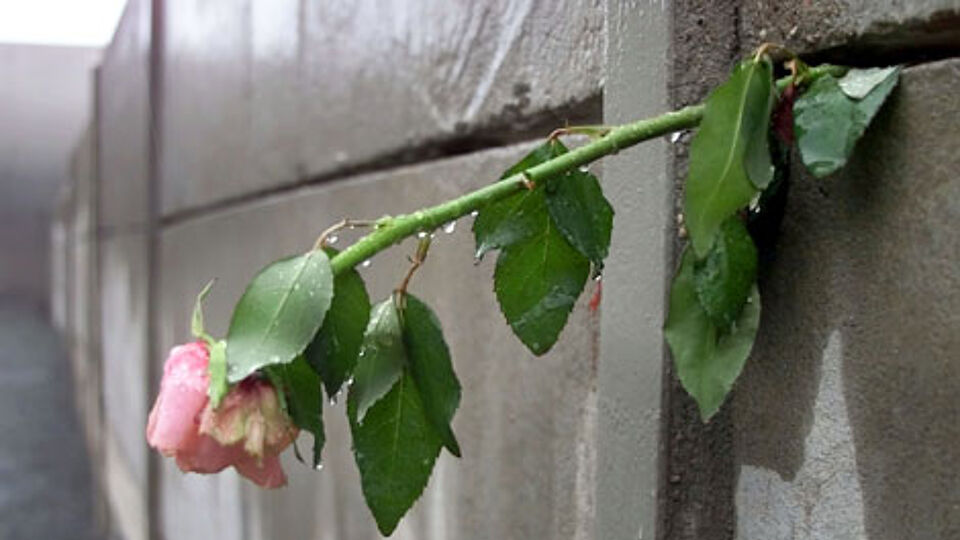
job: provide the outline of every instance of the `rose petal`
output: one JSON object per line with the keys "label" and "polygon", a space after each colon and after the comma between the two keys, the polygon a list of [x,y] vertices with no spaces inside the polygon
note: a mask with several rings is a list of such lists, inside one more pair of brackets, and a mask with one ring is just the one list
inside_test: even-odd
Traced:
{"label": "rose petal", "polygon": [[270,489],[278,488],[286,485],[287,479],[279,459],[277,456],[272,456],[264,457],[259,465],[257,459],[246,454],[245,457],[234,464],[237,471],[241,474],[262,487]]}

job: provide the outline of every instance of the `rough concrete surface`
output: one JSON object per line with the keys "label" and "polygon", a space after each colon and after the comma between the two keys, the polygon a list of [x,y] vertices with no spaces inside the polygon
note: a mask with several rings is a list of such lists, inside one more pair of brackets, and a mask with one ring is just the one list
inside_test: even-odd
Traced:
{"label": "rough concrete surface", "polygon": [[219,3],[191,1],[165,3],[162,126],[162,211],[167,214],[267,190],[310,178],[364,165],[387,155],[402,159],[401,152],[429,152],[449,141],[483,130],[495,139],[549,115],[549,126],[561,125],[570,115],[569,106],[595,99],[601,88],[604,39],[603,12],[601,0],[499,0],[492,2],[383,2],[267,0]]}
{"label": "rough concrete surface", "polygon": [[7,540],[34,539],[65,540],[93,540],[102,537],[94,523],[93,490],[88,459],[73,401],[71,373],[67,357],[54,331],[32,307],[4,302],[0,304],[0,367],[0,432],[4,433],[0,441],[0,538]]}
{"label": "rough concrete surface", "polygon": [[953,60],[906,69],[899,86],[856,149],[850,164],[834,177],[820,181],[795,173],[776,260],[761,283],[764,307],[758,343],[737,388],[733,404],[739,477],[736,493],[738,537],[745,539],[859,538],[877,540],[916,538],[947,540],[960,537],[960,399],[960,273],[960,238],[955,231],[960,219],[960,159],[955,142],[960,140],[960,99],[954,89],[960,77],[960,61]]}
{"label": "rough concrete surface", "polygon": [[[597,316],[585,306],[594,286],[591,282],[554,351],[538,359],[529,354],[504,323],[491,288],[494,254],[475,267],[470,218],[464,218],[451,236],[438,231],[427,262],[414,278],[411,291],[428,301],[440,317],[463,389],[463,399],[453,424],[464,452],[461,461],[443,454],[421,500],[401,523],[393,538],[561,538],[584,539],[593,538],[593,514],[596,341]],[[168,227],[162,234],[161,296],[158,363],[169,347],[188,338],[189,314],[196,294],[209,278],[219,278],[207,301],[206,317],[210,331],[223,336],[236,299],[256,270],[276,258],[308,249],[323,228],[343,217],[370,218],[417,209],[486,184],[532,147],[521,145],[339,181],[278,196]],[[341,403],[324,411],[328,441],[324,455],[325,469],[318,473],[285,456],[292,485],[275,493],[257,490],[231,472],[212,477],[180,474],[168,463],[163,476],[161,522],[172,537],[193,537],[227,523],[223,538],[376,538],[374,523],[362,499]],[[402,279],[413,240],[374,258],[371,268],[361,270],[373,299],[383,299]]]}
{"label": "rough concrete surface", "polygon": [[745,0],[741,6],[738,32],[744,54],[765,42],[781,43],[796,51],[838,61],[875,65],[879,63],[891,64],[924,56],[931,58],[960,54],[960,0],[822,0],[787,2],[780,0]]}

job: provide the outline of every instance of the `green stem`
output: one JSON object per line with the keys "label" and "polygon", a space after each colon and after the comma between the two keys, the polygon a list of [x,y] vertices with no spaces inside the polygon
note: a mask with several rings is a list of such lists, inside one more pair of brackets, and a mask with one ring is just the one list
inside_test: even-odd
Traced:
{"label": "green stem", "polygon": [[[638,121],[613,128],[604,136],[564,154],[526,170],[462,196],[409,214],[384,218],[378,222],[375,230],[341,252],[330,261],[333,272],[336,276],[370,258],[381,251],[421,231],[430,231],[523,189],[527,189],[526,180],[537,183],[576,168],[644,141],[698,125],[705,110],[705,104],[696,104],[652,118]],[[842,75],[846,69],[838,66],[825,65],[812,68],[805,74],[805,81],[809,82],[827,74]],[[789,83],[790,77],[776,81],[779,89],[785,88]]]}

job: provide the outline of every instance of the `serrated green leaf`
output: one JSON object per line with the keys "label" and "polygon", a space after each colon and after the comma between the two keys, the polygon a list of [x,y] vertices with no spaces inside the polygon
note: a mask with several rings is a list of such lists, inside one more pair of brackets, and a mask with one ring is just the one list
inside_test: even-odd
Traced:
{"label": "serrated green leaf", "polygon": [[439,436],[429,421],[419,392],[411,375],[405,372],[395,383],[388,393],[370,407],[361,423],[356,420],[356,410],[348,411],[352,429],[354,453],[360,474],[363,494],[382,534],[388,536],[394,531],[399,521],[423,492],[443,444]]}
{"label": "serrated green leaf", "polygon": [[[597,177],[592,174],[578,170],[574,170],[549,180],[546,186],[546,201],[548,210],[554,223],[564,236],[577,250],[591,261],[597,269],[602,268],[609,249],[614,211],[604,196]],[[562,153],[567,153],[564,147]]]}
{"label": "serrated green leaf", "polygon": [[354,374],[354,383],[351,387],[348,400],[352,407],[357,413],[357,420],[363,422],[367,411],[390,390],[401,376],[406,362],[406,354],[400,317],[393,296],[374,306],[371,312],[369,322],[365,331]]}
{"label": "serrated green leaf", "polygon": [[899,73],[899,66],[890,66],[892,67],[859,69],[855,68],[850,69],[844,76],[839,79],[838,83],[841,89],[847,97],[858,100],[864,98],[878,86]]}
{"label": "serrated green leaf", "polygon": [[[523,191],[482,208],[474,221],[473,228],[476,244],[476,258],[481,258],[487,252],[494,249],[501,249],[534,234],[538,225],[537,210],[543,203],[543,191],[540,187],[536,189]],[[559,151],[558,142],[548,141],[530,152],[516,164],[503,173],[501,179],[507,178],[556,157]]]}
{"label": "serrated green leaf", "polygon": [[237,382],[263,366],[292,362],[306,348],[318,330],[330,305],[333,292],[333,278],[327,255],[318,249],[307,253],[274,262],[255,276],[238,302],[234,310],[227,336],[227,349],[228,381]]}
{"label": "serrated green leaf", "polygon": [[312,465],[316,467],[320,465],[322,450],[325,440],[325,436],[322,415],[322,395],[320,378],[307,363],[303,356],[298,356],[293,362],[269,367],[282,383],[289,414],[295,425],[300,428],[311,433],[314,438]]}
{"label": "serrated green leaf", "polygon": [[897,83],[900,68],[892,68],[880,82],[871,82],[871,90],[861,99],[851,99],[843,90],[837,80],[831,76],[825,76],[818,79],[799,97],[794,107],[794,128],[801,157],[809,172],[819,178],[829,175],[845,165],[856,144],[877,112]]}
{"label": "serrated green leaf", "polygon": [[454,456],[461,457],[460,448],[450,424],[459,405],[461,394],[461,387],[453,368],[448,347],[444,339],[440,322],[428,306],[412,295],[407,294],[402,315],[403,333],[410,372],[422,399],[426,415],[434,429],[442,439],[444,445]]}
{"label": "serrated green leaf", "polygon": [[[351,269],[334,277],[334,292],[331,305],[318,332],[304,354],[308,362],[320,375],[328,396],[333,399],[341,389],[343,384],[353,372],[370,316],[370,300],[362,278],[356,270]],[[331,248],[324,249],[330,259],[338,252]]]}
{"label": "serrated green leaf", "polygon": [[774,94],[771,64],[766,60],[741,62],[726,82],[714,90],[708,98],[703,119],[691,144],[689,173],[686,185],[685,211],[686,223],[694,249],[701,258],[709,251],[719,227],[730,215],[749,203],[757,191],[768,185],[773,175],[768,146],[768,129]]}
{"label": "serrated green leaf", "polygon": [[210,280],[204,287],[198,295],[195,301],[195,304],[191,319],[191,331],[193,336],[199,339],[203,339],[209,343],[214,341],[206,332],[204,326],[204,321],[202,304],[214,284],[215,280]]}
{"label": "serrated green leaf", "polygon": [[208,396],[213,407],[217,408],[229,389],[227,378],[226,351],[226,341],[220,340],[209,343],[209,365],[208,369],[209,377]]}
{"label": "serrated green leaf", "polygon": [[713,325],[722,330],[728,329],[738,318],[756,280],[758,259],[757,250],[744,223],[736,216],[732,216],[723,223],[712,248],[704,259],[696,261],[694,268],[694,277],[696,292],[700,303],[710,318]]}
{"label": "serrated green leaf", "polygon": [[546,210],[538,210],[539,231],[534,235],[503,250],[498,258],[494,278],[495,292],[502,311],[515,334],[536,355],[543,355],[553,346],[587,280],[590,266],[589,260],[571,246],[554,225]]}
{"label": "serrated green leaf", "polygon": [[672,352],[678,377],[686,390],[697,402],[702,417],[705,422],[716,413],[742,370],[754,342],[760,318],[760,296],[755,284],[737,321],[728,332],[721,332],[713,324],[697,298],[694,276],[695,253],[689,249],[684,253],[681,265],[672,284],[669,306],[670,311],[663,332]]}

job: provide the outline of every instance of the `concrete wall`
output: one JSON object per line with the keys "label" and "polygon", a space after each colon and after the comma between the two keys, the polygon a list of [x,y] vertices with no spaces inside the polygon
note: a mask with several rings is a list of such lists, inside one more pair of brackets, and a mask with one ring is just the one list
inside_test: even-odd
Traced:
{"label": "concrete wall", "polygon": [[[592,314],[581,300],[561,341],[550,355],[534,359],[509,334],[490,291],[491,260],[473,266],[468,218],[450,235],[441,234],[413,286],[440,314],[465,394],[454,424],[464,448],[464,459],[441,458],[423,497],[399,527],[396,538],[662,538],[666,539],[955,538],[958,532],[958,356],[960,244],[954,231],[960,198],[955,148],[960,107],[952,88],[960,78],[960,7],[954,2],[666,2],[500,0],[493,2],[212,2],[132,1],[101,67],[92,186],[79,174],[67,205],[73,217],[56,229],[61,249],[96,215],[98,258],[80,250],[55,257],[65,277],[63,317],[91,336],[91,366],[101,366],[103,483],[113,532],[123,538],[377,538],[374,524],[362,500],[341,405],[327,406],[326,468],[318,473],[285,456],[291,486],[276,492],[261,492],[230,471],[216,476],[186,475],[146,448],[142,432],[166,350],[188,338],[188,318],[196,292],[212,277],[219,278],[205,310],[211,331],[223,335],[233,304],[257,269],[273,259],[308,248],[321,229],[342,217],[370,218],[413,210],[485,184],[553,127],[570,123],[622,122],[701,100],[760,39],[785,40],[810,58],[863,63],[912,62],[846,171],[827,181],[814,181],[797,168],[777,254],[763,271],[764,311],[759,342],[730,402],[705,426],[673,375],[660,332],[678,240],[675,225],[690,136],[650,142],[604,161],[602,181],[618,212],[601,311]],[[402,276],[409,242],[375,259],[363,272],[374,299],[384,297]],[[93,282],[94,297],[77,300],[77,281]],[[81,322],[91,306],[100,316]]]}
{"label": "concrete wall", "polygon": [[0,43],[0,125],[0,300],[10,300],[53,314],[52,306],[48,306],[58,279],[65,279],[65,275],[53,275],[54,262],[51,258],[50,223],[59,199],[64,199],[64,207],[70,207],[68,193],[58,199],[58,189],[68,181],[70,154],[90,117],[91,70],[99,58],[99,50],[95,48],[46,46]]}

